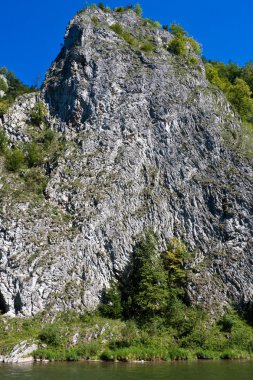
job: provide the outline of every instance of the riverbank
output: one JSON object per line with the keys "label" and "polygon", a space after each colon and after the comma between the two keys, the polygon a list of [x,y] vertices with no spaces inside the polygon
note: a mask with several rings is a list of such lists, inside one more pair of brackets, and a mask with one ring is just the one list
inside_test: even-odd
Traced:
{"label": "riverbank", "polygon": [[71,312],[61,313],[52,316],[48,311],[29,319],[4,317],[0,317],[0,361],[9,362],[46,361],[69,361],[92,360],[132,362],[137,361],[156,361],[234,359],[253,359],[253,328],[233,311],[232,311],[215,323],[210,322],[207,315],[203,313],[191,318],[185,314],[183,321],[178,316],[177,325],[173,326],[164,326],[157,320],[142,326],[131,320],[125,321],[118,319],[111,319],[102,317],[98,314],[79,314]]}

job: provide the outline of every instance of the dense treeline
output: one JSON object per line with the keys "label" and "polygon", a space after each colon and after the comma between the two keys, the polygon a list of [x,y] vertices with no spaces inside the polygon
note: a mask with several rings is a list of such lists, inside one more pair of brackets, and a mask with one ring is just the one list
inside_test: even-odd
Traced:
{"label": "dense treeline", "polygon": [[253,62],[248,62],[245,66],[241,67],[235,63],[231,63],[226,64],[222,62],[212,61],[207,61],[205,65],[206,65],[206,75],[210,82],[218,86],[225,94],[228,100],[234,107],[242,118],[243,122],[249,123],[253,124]]}

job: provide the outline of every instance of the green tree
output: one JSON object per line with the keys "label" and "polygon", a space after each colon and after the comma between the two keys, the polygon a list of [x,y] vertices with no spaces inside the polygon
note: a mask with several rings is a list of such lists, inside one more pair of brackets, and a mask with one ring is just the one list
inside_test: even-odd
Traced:
{"label": "green tree", "polygon": [[164,315],[167,307],[168,300],[167,277],[166,272],[164,269],[162,260],[157,249],[157,240],[153,233],[148,233],[134,251],[133,256],[133,263],[131,273],[128,281],[128,285],[125,290],[125,310],[128,318],[134,317],[141,322],[149,321],[155,317],[160,317]]}
{"label": "green tree", "polygon": [[140,16],[141,16],[143,11],[139,3],[137,3],[136,5],[135,3],[134,9],[135,13]]}
{"label": "green tree", "polygon": [[169,291],[171,299],[184,295],[184,291],[186,280],[186,273],[185,266],[189,255],[185,245],[177,238],[172,238],[168,244],[165,252],[163,252],[162,257],[164,266],[167,273],[167,278]]}
{"label": "green tree", "polygon": [[102,291],[101,303],[99,307],[99,311],[103,316],[114,319],[117,319],[122,317],[122,313],[123,309],[121,303],[121,293],[118,286],[115,282],[112,282],[110,288],[108,289],[104,289],[103,293]]}
{"label": "green tree", "polygon": [[98,8],[99,8],[103,11],[107,10],[106,9],[105,4],[104,6],[103,2],[101,2],[98,4]]}
{"label": "green tree", "polygon": [[236,78],[235,83],[234,85],[230,85],[228,89],[227,90],[227,97],[228,99],[238,112],[244,121],[253,121],[253,100],[251,97],[252,92],[251,92],[250,88],[246,82],[242,79],[238,78]]}
{"label": "green tree", "polygon": [[242,72],[242,76],[241,76],[243,80],[247,83],[250,88],[250,89],[253,94],[253,62],[249,62],[243,67]]}

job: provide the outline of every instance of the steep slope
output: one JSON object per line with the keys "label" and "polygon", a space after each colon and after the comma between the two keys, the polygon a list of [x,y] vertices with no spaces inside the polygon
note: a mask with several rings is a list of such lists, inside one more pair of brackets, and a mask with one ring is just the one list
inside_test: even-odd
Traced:
{"label": "steep slope", "polygon": [[[253,295],[252,244],[253,223],[252,216],[252,164],[243,157],[242,133],[239,119],[221,93],[206,80],[203,64],[189,47],[189,54],[196,60],[182,59],[169,52],[167,46],[172,37],[168,32],[152,27],[132,11],[107,13],[95,8],[80,13],[71,21],[66,33],[64,47],[48,72],[41,94],[28,95],[19,99],[4,119],[4,127],[12,142],[30,140],[30,114],[36,102],[43,100],[48,108],[47,121],[52,129],[65,136],[67,148],[55,164],[45,166],[48,181],[44,199],[29,196],[21,198],[14,197],[11,180],[2,169],[2,178],[9,182],[9,190],[2,191],[0,236],[1,259],[0,310],[31,316],[48,306],[55,310],[93,308],[97,305],[101,291],[111,278],[122,274],[130,259],[133,246],[146,229],[153,229],[161,239],[162,248],[173,235],[185,241],[191,253],[188,289],[189,299],[206,307],[221,308],[230,303],[245,304],[251,300]],[[115,33],[115,23],[119,23],[127,34]]]}

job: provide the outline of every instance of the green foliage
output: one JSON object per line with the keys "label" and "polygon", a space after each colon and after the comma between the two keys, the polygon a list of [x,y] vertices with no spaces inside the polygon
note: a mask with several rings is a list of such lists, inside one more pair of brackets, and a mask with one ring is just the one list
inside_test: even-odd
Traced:
{"label": "green foliage", "polygon": [[133,262],[130,277],[128,280],[128,285],[125,290],[125,296],[124,310],[126,317],[133,317],[142,322],[148,321],[155,317],[164,316],[168,301],[167,276],[161,259],[157,249],[157,241],[155,237],[152,233],[148,233],[140,244],[135,248],[133,255]]}
{"label": "green foliage", "polygon": [[246,121],[252,121],[253,123],[253,100],[251,97],[252,93],[249,86],[248,85],[243,79],[237,78],[235,80],[235,84],[230,85],[226,90],[226,94],[229,101],[235,108],[238,112],[243,120]]}
{"label": "green foliage", "polygon": [[115,7],[114,10],[116,12],[120,13],[124,13],[125,9],[124,7],[120,6],[119,7]]}
{"label": "green foliage", "polygon": [[169,32],[175,37],[179,38],[187,35],[188,34],[183,28],[181,25],[175,23],[171,23],[173,24],[170,24],[169,28]]}
{"label": "green foliage", "polygon": [[191,46],[193,50],[196,55],[200,55],[202,51],[201,46],[198,42],[191,37],[189,37],[188,36],[187,41]]}
{"label": "green foliage", "polygon": [[182,36],[176,36],[169,42],[168,46],[168,50],[172,53],[177,55],[181,57],[186,57],[188,50],[185,38]]}
{"label": "green foliage", "polygon": [[135,45],[136,44],[136,40],[135,39],[129,32],[125,31],[120,23],[116,23],[111,26],[110,27],[111,31],[112,30],[121,37],[128,43],[131,45]]}
{"label": "green foliage", "polygon": [[6,135],[3,130],[4,129],[0,129],[0,154],[3,154],[5,151],[7,147],[7,144],[8,140]]}
{"label": "green foliage", "polygon": [[62,342],[62,337],[60,329],[56,326],[54,325],[50,325],[43,329],[39,335],[39,339],[43,342],[49,345],[56,346],[60,346]]}
{"label": "green foliage", "polygon": [[18,148],[14,148],[16,149],[9,149],[6,154],[5,161],[5,163],[7,170],[15,172],[19,171],[24,164],[25,162],[25,156],[22,150]]}
{"label": "green foliage", "polygon": [[122,316],[122,311],[123,311],[121,303],[121,294],[119,289],[116,283],[112,283],[109,289],[103,291],[101,299],[101,303],[99,307],[99,311],[101,314],[103,316],[114,319],[121,318]]}
{"label": "green foliage", "polygon": [[98,9],[99,7],[102,11],[106,11],[106,6],[102,3],[104,2],[100,2],[98,5]]}
{"label": "green foliage", "polygon": [[148,41],[146,41],[142,43],[140,47],[140,50],[147,52],[151,52],[155,50],[155,46],[150,42]]}
{"label": "green foliage", "polygon": [[141,16],[143,11],[139,3],[137,3],[136,5],[135,3],[134,9],[135,13],[140,16]]}
{"label": "green foliage", "polygon": [[26,190],[26,191],[34,193],[38,195],[42,195],[44,193],[47,183],[47,178],[43,172],[38,168],[31,168],[30,170],[26,171],[24,175],[24,179]]}
{"label": "green foliage", "polygon": [[5,97],[1,99],[0,100],[0,117],[2,117],[8,110],[11,104],[10,100]]}
{"label": "green foliage", "polygon": [[206,68],[206,74],[209,81],[213,84],[219,87],[225,94],[228,100],[233,106],[239,114],[244,122],[253,122],[253,103],[251,85],[252,87],[253,81],[252,82],[253,75],[252,64],[248,63],[245,67],[241,69],[238,65],[231,63],[227,65],[223,63],[209,61],[205,66]]}
{"label": "green foliage", "polygon": [[[241,77],[248,85],[252,93],[253,93],[253,62],[249,62],[240,70]],[[236,76],[238,77],[239,75],[237,74]]]}
{"label": "green foliage", "polygon": [[1,90],[4,91],[6,93],[8,90],[8,86],[4,80],[0,77],[0,92]]}
{"label": "green foliage", "polygon": [[42,165],[44,161],[44,156],[42,147],[38,144],[34,142],[29,142],[31,143],[27,143],[25,147],[26,155],[26,160],[29,168],[36,166]]}
{"label": "green foliage", "polygon": [[185,265],[189,256],[188,252],[185,245],[179,240],[173,237],[168,244],[167,249],[162,255],[163,263],[167,273],[168,282],[170,289],[181,289],[185,284],[186,280],[186,276]]}
{"label": "green foliage", "polygon": [[47,112],[46,107],[43,102],[39,101],[40,102],[37,102],[33,109],[30,113],[30,119],[32,124],[36,126],[40,126],[45,120],[46,114]]}
{"label": "green foliage", "polygon": [[[191,53],[191,49],[196,55],[200,55],[201,51],[201,47],[199,43],[191,37],[187,37],[188,34],[181,26],[177,24],[171,24],[169,28],[170,33],[175,37],[169,42],[168,46],[168,50],[174,54],[175,54],[183,58],[184,58]],[[188,61],[190,63],[195,65],[198,62],[196,58],[190,55]],[[189,50],[189,46],[190,44],[190,48]]]}
{"label": "green foliage", "polygon": [[9,107],[13,104],[14,100],[19,96],[32,91],[31,87],[26,86],[20,81],[16,78],[12,71],[8,71],[6,68],[2,67],[0,69],[0,74],[4,75],[4,76],[7,80],[8,85],[7,87],[5,82],[1,77],[0,80],[0,91],[1,89],[6,93],[4,97],[0,99],[0,117],[7,112]]}
{"label": "green foliage", "polygon": [[153,28],[159,28],[159,29],[163,26],[157,21],[153,21],[152,19],[146,18],[144,20],[144,25],[148,25],[152,27]]}

